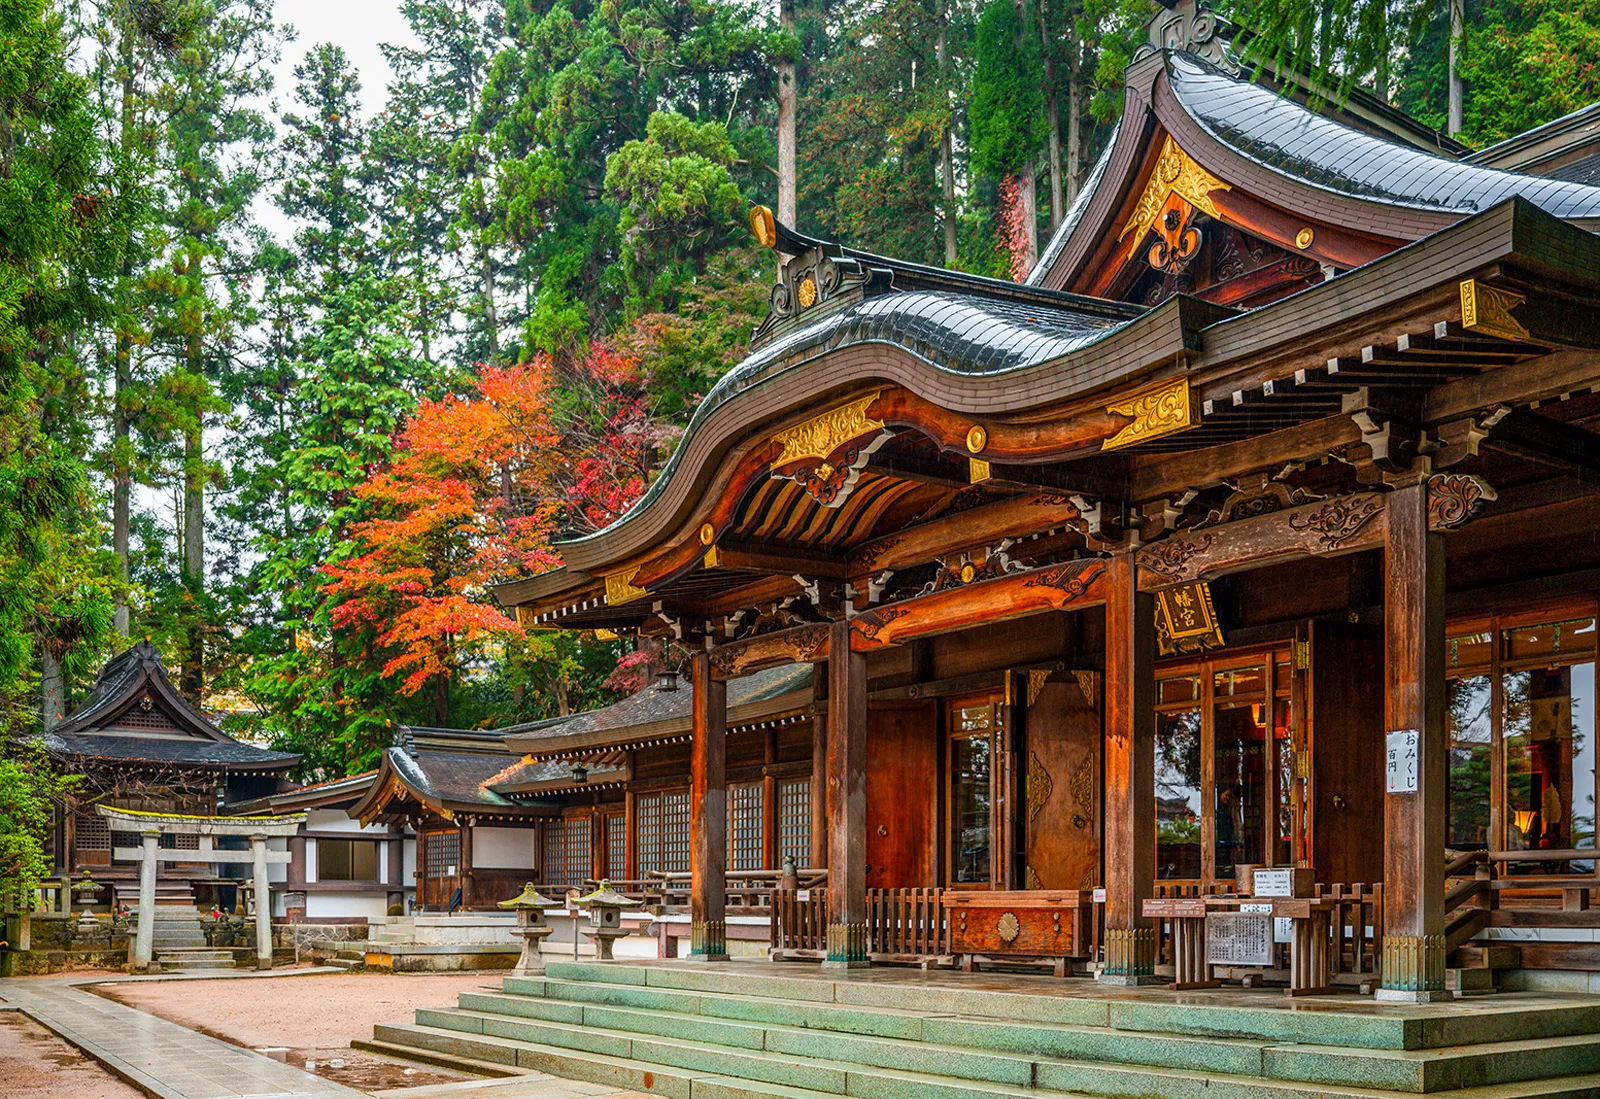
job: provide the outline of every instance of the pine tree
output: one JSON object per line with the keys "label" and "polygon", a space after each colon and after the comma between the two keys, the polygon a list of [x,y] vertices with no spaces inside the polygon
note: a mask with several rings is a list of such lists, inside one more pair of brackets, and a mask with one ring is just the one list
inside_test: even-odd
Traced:
{"label": "pine tree", "polygon": [[1035,35],[1013,0],[991,0],[978,21],[970,114],[972,126],[972,161],[974,170],[1001,182],[1001,245],[1011,254],[1010,277],[1020,281],[1032,267],[1037,254],[1036,213],[1032,190],[1032,167],[1047,130],[1041,89],[1043,76]]}

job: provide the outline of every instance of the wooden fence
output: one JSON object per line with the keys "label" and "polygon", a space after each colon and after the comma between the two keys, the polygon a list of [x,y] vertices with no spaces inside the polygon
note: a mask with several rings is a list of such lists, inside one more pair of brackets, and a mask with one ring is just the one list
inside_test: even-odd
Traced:
{"label": "wooden fence", "polygon": [[[906,888],[902,889],[869,889],[866,896],[868,953],[875,961],[924,963],[948,956],[948,927],[942,904],[942,890],[933,888]],[[795,890],[779,889],[772,892],[770,943],[774,960],[824,958],[827,949],[828,889],[824,887]]]}

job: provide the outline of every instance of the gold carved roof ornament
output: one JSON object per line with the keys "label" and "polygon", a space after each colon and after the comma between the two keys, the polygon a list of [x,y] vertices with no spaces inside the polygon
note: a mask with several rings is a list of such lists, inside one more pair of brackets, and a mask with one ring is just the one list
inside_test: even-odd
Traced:
{"label": "gold carved roof ornament", "polygon": [[1109,414],[1130,416],[1133,421],[1102,443],[1102,450],[1110,450],[1135,445],[1193,426],[1198,422],[1194,400],[1186,378],[1180,377],[1155,384],[1125,399],[1107,404],[1106,409]]}
{"label": "gold carved roof ornament", "polygon": [[1118,235],[1119,242],[1133,234],[1126,256],[1132,256],[1156,222],[1170,197],[1175,194],[1214,219],[1221,220],[1222,216],[1210,197],[1211,192],[1231,190],[1231,186],[1210,173],[1191,158],[1169,133],[1166,138],[1148,182],[1130,217]]}
{"label": "gold carved roof ornament", "polygon": [[1511,312],[1526,302],[1524,295],[1491,286],[1473,279],[1461,281],[1459,285],[1463,327],[1473,332],[1516,341],[1529,340],[1530,332]]}
{"label": "gold carved roof ornament", "polygon": [[867,411],[881,394],[876,391],[774,434],[773,439],[779,446],[779,453],[768,466],[773,475],[796,480],[815,501],[826,507],[836,507],[843,503],[868,457],[889,438],[885,423],[869,416]]}
{"label": "gold carved roof ornament", "polygon": [[607,605],[612,606],[622,605],[636,600],[648,594],[647,590],[634,585],[633,581],[642,567],[637,565],[605,575],[606,599]]}

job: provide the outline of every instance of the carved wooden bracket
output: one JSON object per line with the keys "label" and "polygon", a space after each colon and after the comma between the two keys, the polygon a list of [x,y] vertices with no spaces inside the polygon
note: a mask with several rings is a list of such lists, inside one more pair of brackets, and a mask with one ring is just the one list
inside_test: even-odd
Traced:
{"label": "carved wooden bracket", "polygon": [[878,398],[877,392],[830,410],[776,434],[772,438],[780,452],[771,460],[770,469],[774,476],[796,480],[815,501],[825,507],[836,507],[844,502],[870,455],[890,437],[884,422],[869,415],[867,410]]}
{"label": "carved wooden bracket", "polygon": [[722,645],[711,650],[709,657],[714,677],[721,679],[732,679],[769,667],[792,663],[804,663],[828,659],[830,623],[810,623],[789,629],[756,636]]}
{"label": "carved wooden bracket", "polygon": [[1160,223],[1169,206],[1169,199],[1176,194],[1186,205],[1221,221],[1222,215],[1210,198],[1212,191],[1231,191],[1231,186],[1216,177],[1192,159],[1169,134],[1166,138],[1148,182],[1133,212],[1118,235],[1119,241],[1132,237],[1127,253],[1128,259],[1133,256],[1149,231]]}
{"label": "carved wooden bracket", "polygon": [[980,622],[1002,621],[1041,611],[1094,606],[1104,601],[1102,578],[1106,567],[1101,560],[1075,561],[1012,574],[873,608],[851,619],[851,649],[865,651],[918,638],[959,630]]}

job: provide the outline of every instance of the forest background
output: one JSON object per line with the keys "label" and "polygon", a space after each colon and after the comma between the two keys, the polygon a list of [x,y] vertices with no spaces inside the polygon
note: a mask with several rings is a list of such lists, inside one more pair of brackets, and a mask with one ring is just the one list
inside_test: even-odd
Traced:
{"label": "forest background", "polygon": [[[762,202],[806,233],[914,261],[1011,278],[1025,274],[1106,142],[1121,105],[1121,74],[1153,9],[1147,0],[944,0],[398,0],[414,40],[383,48],[392,73],[380,111],[362,112],[359,75],[337,43],[312,43],[290,87],[272,87],[272,68],[294,34],[262,0],[0,0],[0,737],[18,743],[82,701],[104,659],[140,637],[158,645],[180,688],[237,735],[303,754],[302,780],[368,769],[398,724],[489,728],[607,703],[641,682],[645,658],[591,633],[524,632],[494,604],[489,586],[554,565],[552,542],[609,524],[646,488],[700,397],[741,356],[764,310],[775,259],[750,238],[745,211]],[[1465,92],[1459,120],[1449,118],[1450,0],[1241,0],[1227,9],[1268,50],[1323,71],[1336,86],[1362,85],[1473,146],[1489,143],[1600,99],[1600,5],[1594,0],[1463,0],[1454,72]]]}

